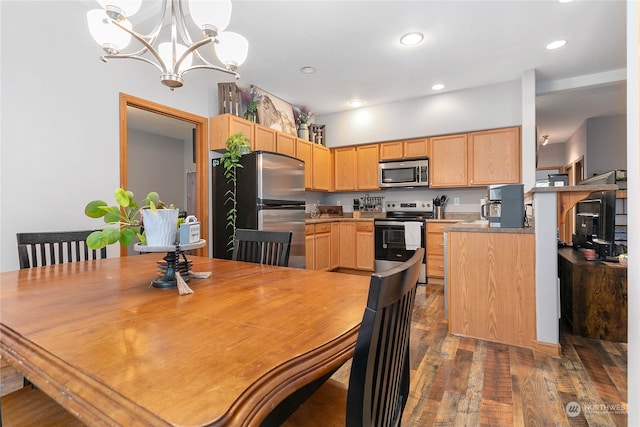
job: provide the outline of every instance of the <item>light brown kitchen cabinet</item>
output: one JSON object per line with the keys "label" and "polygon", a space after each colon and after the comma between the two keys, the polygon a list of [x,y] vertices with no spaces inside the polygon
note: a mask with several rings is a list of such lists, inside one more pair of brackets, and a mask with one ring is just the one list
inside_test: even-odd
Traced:
{"label": "light brown kitchen cabinet", "polygon": [[332,169],[331,164],[331,154],[329,149],[319,144],[313,144],[312,167],[312,190],[329,191],[331,188],[331,173]]}
{"label": "light brown kitchen cabinet", "polygon": [[255,137],[254,130],[254,123],[237,116],[229,114],[224,114],[217,116],[209,117],[209,150],[222,150],[226,149],[226,141],[228,137],[239,132],[240,132],[249,139],[251,149],[254,150],[254,141]]}
{"label": "light brown kitchen cabinet", "polygon": [[313,179],[312,173],[313,169],[313,164],[312,160],[313,156],[313,144],[307,140],[296,138],[296,157],[301,160],[305,161],[305,189],[310,190],[312,189]]}
{"label": "light brown kitchen cabinet", "polygon": [[[379,190],[378,175],[378,163],[379,161],[378,144],[369,144],[371,145],[356,146],[356,190]],[[336,162],[336,167],[338,166]]]}
{"label": "light brown kitchen cabinet", "polygon": [[428,138],[415,138],[417,139],[394,141],[385,142],[378,145],[380,146],[379,160],[390,160],[414,158],[426,157],[429,155],[428,148]]}
{"label": "light brown kitchen cabinet", "polygon": [[277,132],[276,141],[276,151],[279,153],[291,156],[292,157],[296,157],[296,141],[297,137],[281,132]]}
{"label": "light brown kitchen cabinet", "polygon": [[356,190],[356,163],[357,152],[355,147],[342,147],[331,150],[333,152],[334,170],[334,191],[343,191]]}
{"label": "light brown kitchen cabinet", "polygon": [[311,270],[315,269],[315,232],[313,224],[307,224],[305,227],[305,264],[306,268]]}
{"label": "light brown kitchen cabinet", "polygon": [[331,222],[331,252],[330,256],[331,270],[339,269],[340,263],[340,222]]}
{"label": "light brown kitchen cabinet", "polygon": [[374,271],[374,231],[372,222],[356,222],[356,268],[361,270]]}
{"label": "light brown kitchen cabinet", "polygon": [[529,348],[534,347],[536,338],[535,279],[535,235],[531,233],[485,232],[456,232],[448,232],[448,254],[447,261],[448,277],[449,333]]}
{"label": "light brown kitchen cabinet", "polygon": [[380,152],[379,154],[380,160],[385,160],[402,159],[403,155],[403,141],[391,141],[385,142],[380,144]]}
{"label": "light brown kitchen cabinet", "polygon": [[469,159],[468,176],[470,185],[482,185],[519,183],[521,179],[521,150],[520,131],[519,127],[511,127],[470,133],[468,141],[469,147]]}
{"label": "light brown kitchen cabinet", "polygon": [[428,278],[440,279],[440,280],[444,279],[444,272],[445,268],[444,263],[444,228],[456,222],[457,221],[446,221],[428,222],[426,224],[426,274]]}
{"label": "light brown kitchen cabinet", "polygon": [[315,236],[314,241],[315,263],[315,269],[318,270],[329,271],[331,268],[331,223],[319,223],[314,225]]}
{"label": "light brown kitchen cabinet", "polygon": [[276,152],[276,144],[277,136],[278,132],[276,130],[262,126],[254,126],[255,138],[255,142],[252,148],[254,151],[263,150],[272,152]]}
{"label": "light brown kitchen cabinet", "polygon": [[340,267],[344,268],[357,269],[356,258],[356,252],[357,248],[356,243],[356,222],[340,222]]}
{"label": "light brown kitchen cabinet", "polygon": [[430,138],[429,169],[430,187],[464,187],[468,186],[467,173],[467,134],[457,134]]}
{"label": "light brown kitchen cabinet", "polygon": [[463,134],[432,137],[429,142],[430,148],[430,187],[462,187],[483,186],[498,184],[518,183],[521,179],[521,154],[520,131],[519,127],[511,127]]}

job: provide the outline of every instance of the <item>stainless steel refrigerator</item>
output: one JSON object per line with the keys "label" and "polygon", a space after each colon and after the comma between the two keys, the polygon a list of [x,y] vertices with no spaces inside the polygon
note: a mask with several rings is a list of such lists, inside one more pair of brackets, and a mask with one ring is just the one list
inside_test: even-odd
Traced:
{"label": "stainless steel refrigerator", "polygon": [[[305,268],[305,209],[304,162],[286,155],[256,150],[241,157],[242,168],[237,168],[237,218],[236,227],[241,228],[271,231],[293,231],[289,263],[290,267]],[[227,214],[231,203],[225,203],[227,197],[226,193],[231,187],[224,176],[224,167],[214,159],[212,163],[212,213],[213,257],[231,259],[232,247],[228,244],[232,229],[227,226]]]}

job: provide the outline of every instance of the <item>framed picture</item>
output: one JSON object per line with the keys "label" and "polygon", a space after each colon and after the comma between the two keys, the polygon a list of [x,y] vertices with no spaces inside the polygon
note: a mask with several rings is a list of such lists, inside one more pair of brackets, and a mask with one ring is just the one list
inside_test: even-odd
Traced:
{"label": "framed picture", "polygon": [[273,95],[253,85],[256,92],[257,115],[258,123],[273,129],[293,135],[297,136],[292,105]]}

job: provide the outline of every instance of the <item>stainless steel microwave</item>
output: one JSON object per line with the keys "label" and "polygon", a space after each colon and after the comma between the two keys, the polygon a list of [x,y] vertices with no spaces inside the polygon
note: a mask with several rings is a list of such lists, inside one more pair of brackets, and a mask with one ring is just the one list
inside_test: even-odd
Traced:
{"label": "stainless steel microwave", "polygon": [[429,185],[428,163],[428,159],[415,159],[404,161],[391,161],[379,163],[379,186],[382,188],[397,187],[425,187]]}

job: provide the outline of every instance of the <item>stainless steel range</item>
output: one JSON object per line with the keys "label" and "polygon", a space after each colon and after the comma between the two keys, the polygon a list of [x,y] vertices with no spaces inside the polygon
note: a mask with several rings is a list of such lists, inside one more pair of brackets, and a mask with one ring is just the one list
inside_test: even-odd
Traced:
{"label": "stainless steel range", "polygon": [[[418,247],[426,248],[425,219],[433,218],[433,205],[431,200],[425,201],[389,201],[385,203],[386,218],[375,218],[374,223],[375,245],[375,271],[380,272],[393,267],[409,259]],[[419,279],[419,283],[426,283],[426,256],[423,261]]]}

